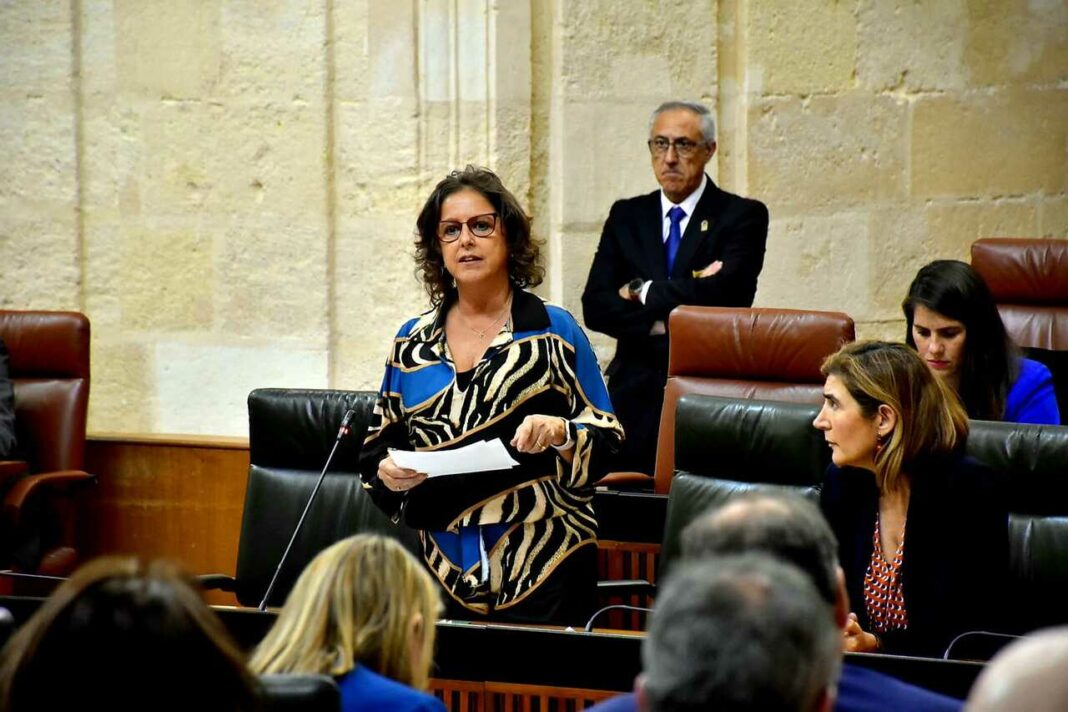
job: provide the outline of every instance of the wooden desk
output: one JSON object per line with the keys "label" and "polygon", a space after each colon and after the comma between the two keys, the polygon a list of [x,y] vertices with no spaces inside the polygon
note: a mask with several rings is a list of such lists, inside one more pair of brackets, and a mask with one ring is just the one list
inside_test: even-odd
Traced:
{"label": "wooden desk", "polygon": [[[131,554],[147,558],[164,557],[177,561],[187,570],[196,574],[221,573],[234,574],[249,462],[248,439],[198,436],[92,433],[88,438],[86,454],[87,470],[98,475],[98,482],[84,492],[84,513],[79,517],[78,548],[84,559],[105,554]],[[599,577],[603,580],[638,579],[655,581],[666,508],[666,496],[655,494],[597,491],[593,503],[599,519]],[[613,612],[603,621],[614,628],[644,628],[644,616]],[[232,594],[216,591],[207,593],[208,602],[221,605],[237,604]],[[648,606],[651,601],[640,595],[604,602]]]}
{"label": "wooden desk", "polygon": [[[632,689],[634,679],[640,670],[641,634],[600,631],[588,633],[552,628],[440,622],[437,626],[437,642],[431,689],[445,700],[451,710],[523,709],[537,699],[544,710],[551,702],[554,707],[582,709],[590,703]],[[847,654],[846,662],[872,668],[906,681],[963,699],[982,668],[983,664],[882,655]],[[213,607],[242,648],[250,649],[264,636],[276,618],[276,613],[241,608]],[[43,599],[0,597],[0,605],[10,610],[19,625],[37,609]]]}

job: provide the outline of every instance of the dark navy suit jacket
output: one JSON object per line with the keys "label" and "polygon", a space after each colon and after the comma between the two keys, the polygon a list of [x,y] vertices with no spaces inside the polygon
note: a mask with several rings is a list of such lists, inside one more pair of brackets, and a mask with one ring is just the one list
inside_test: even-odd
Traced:
{"label": "dark navy suit jacket", "polygon": [[[709,179],[680,242],[672,272],[668,274],[663,235],[663,220],[660,191],[615,202],[605,223],[582,296],[583,317],[586,327],[617,339],[617,349],[606,371],[614,411],[627,435],[618,459],[625,469],[651,473],[668,362],[668,336],[649,334],[656,321],[667,323],[670,312],[679,305],[749,307],[753,303],[765,253],[769,216],[765,204],[723,191]],[[650,282],[644,304],[622,299],[618,290],[636,277]],[[694,274],[718,260],[724,262],[721,271],[711,277],[695,278]]]}
{"label": "dark navy suit jacket", "polygon": [[[959,712],[963,706],[963,702],[901,681],[887,675],[855,665],[845,664],[842,669],[835,712]],[[634,693],[628,693],[602,702],[587,709],[587,712],[638,712],[637,701]]]}
{"label": "dark navy suit jacket", "polygon": [[[1002,626],[1007,597],[1005,585],[1008,575],[1008,513],[1000,484],[993,471],[970,457],[956,456],[934,459],[913,466],[910,498],[907,513],[901,577],[909,628],[881,635],[883,652],[940,658],[955,635],[972,630],[999,630]],[[832,464],[825,475],[821,499],[822,508],[839,542],[839,560],[844,571],[849,600],[863,630],[872,632],[864,604],[864,576],[871,559],[879,493],[872,472],[854,468],[838,468]]]}

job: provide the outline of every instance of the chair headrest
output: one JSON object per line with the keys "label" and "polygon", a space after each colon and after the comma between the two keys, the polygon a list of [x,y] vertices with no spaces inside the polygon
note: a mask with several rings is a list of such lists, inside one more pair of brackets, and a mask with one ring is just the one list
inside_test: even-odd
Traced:
{"label": "chair headrest", "polygon": [[680,306],[670,316],[670,342],[669,375],[679,375],[766,380],[784,382],[824,383],[819,370],[823,360],[843,345],[855,339],[854,320],[842,313],[781,309]]}
{"label": "chair headrest", "polygon": [[1068,427],[972,420],[967,443],[967,453],[1002,474],[1007,490],[1009,508],[1010,512],[1068,517],[1068,479],[1064,478],[1068,470]]}
{"label": "chair headrest", "polygon": [[754,491],[771,492],[788,492],[801,495],[818,505],[821,488],[816,484],[804,486],[788,486],[754,482],[741,482],[725,479],[680,473],[675,479],[668,497],[667,509],[658,580],[664,580],[669,570],[681,555],[681,534],[690,523],[705,513],[724,505],[735,497]]}
{"label": "chair headrest", "polygon": [[326,712],[340,709],[341,700],[339,688],[332,678],[324,675],[290,674],[279,675],[260,675],[262,712],[284,712],[292,710],[294,712]]}
{"label": "chair headrest", "polygon": [[1068,241],[1059,240],[1001,238],[986,238],[975,241],[971,248],[971,265],[983,278],[997,303],[1039,304],[1068,306]]}
{"label": "chair headrest", "polygon": [[10,311],[0,310],[0,337],[5,343],[10,356],[9,365],[12,378],[44,379],[51,378],[89,378],[90,325],[86,315],[72,312],[38,311]]}
{"label": "chair headrest", "polygon": [[738,481],[813,487],[821,481],[830,459],[830,451],[822,434],[811,425],[819,406],[697,395],[690,394],[679,399],[676,412],[675,471]]}
{"label": "chair headrest", "polygon": [[356,411],[350,435],[342,441],[330,471],[356,471],[356,458],[363,442],[377,396],[375,392],[307,389],[256,389],[248,396],[250,459],[252,464],[266,467],[317,470],[324,463],[333,445],[344,414],[350,407]]}

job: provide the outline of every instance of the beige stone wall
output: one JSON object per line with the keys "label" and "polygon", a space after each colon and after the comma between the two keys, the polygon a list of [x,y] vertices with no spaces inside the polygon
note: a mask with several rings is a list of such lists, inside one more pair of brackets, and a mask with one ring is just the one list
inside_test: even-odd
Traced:
{"label": "beige stone wall", "polygon": [[[549,271],[540,293],[575,310],[604,216],[615,198],[655,189],[644,143],[649,110],[666,98],[696,98],[716,107],[721,148],[710,170],[727,189],[763,198],[772,212],[769,250],[757,304],[845,310],[858,320],[862,335],[899,335],[898,302],[916,267],[935,256],[966,257],[969,242],[985,234],[1068,237],[1065,128],[1068,124],[1068,12],[1062,2],[939,0],[935,2],[796,2],[586,0],[415,0],[404,2],[321,0],[77,0],[0,3],[0,307],[85,310],[94,328],[91,429],[242,434],[246,392],[257,386],[375,388],[390,337],[401,322],[426,304],[409,260],[413,220],[429,188],[449,169],[471,162],[493,166],[530,208],[548,252]],[[612,343],[594,338],[603,357]]]}
{"label": "beige stone wall", "polygon": [[934,258],[968,259],[969,244],[980,236],[1068,237],[1063,208],[1066,196],[1066,128],[1068,124],[1068,6],[1058,2],[988,1],[897,2],[862,0],[858,2],[757,3],[721,2],[720,29],[733,19],[744,30],[734,79],[741,88],[733,111],[745,114],[745,127],[736,138],[746,152],[739,189],[766,200],[772,215],[768,256],[757,299],[758,305],[790,305],[847,311],[857,322],[860,337],[903,338],[900,301],[918,267]]}

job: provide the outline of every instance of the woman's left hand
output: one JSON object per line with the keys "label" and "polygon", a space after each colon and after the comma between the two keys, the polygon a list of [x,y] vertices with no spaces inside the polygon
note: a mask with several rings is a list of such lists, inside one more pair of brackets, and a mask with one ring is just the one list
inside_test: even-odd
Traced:
{"label": "woman's left hand", "polygon": [[567,440],[567,430],[566,421],[560,417],[541,415],[530,415],[525,417],[515,434],[510,444],[521,453],[536,454],[546,451],[550,447],[563,445]]}
{"label": "woman's left hand", "polygon": [[863,630],[859,624],[856,614],[851,612],[848,616],[845,627],[843,631],[843,652],[876,652],[879,648],[878,638],[874,635]]}

